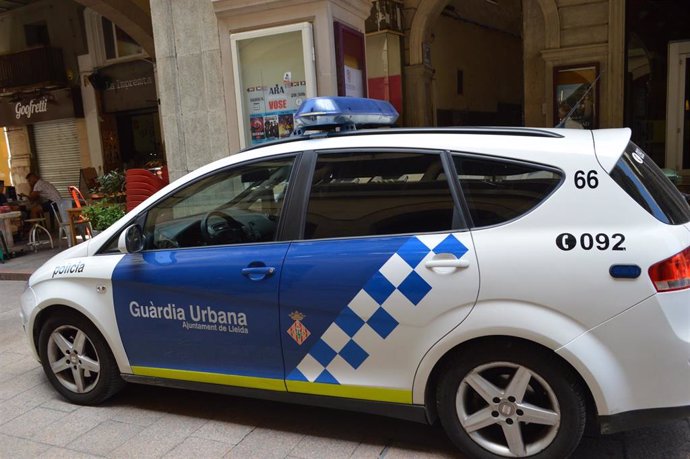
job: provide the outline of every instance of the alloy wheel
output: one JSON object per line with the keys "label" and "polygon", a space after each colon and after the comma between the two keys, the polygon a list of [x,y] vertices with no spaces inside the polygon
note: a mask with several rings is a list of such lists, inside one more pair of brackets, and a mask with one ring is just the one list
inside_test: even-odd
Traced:
{"label": "alloy wheel", "polygon": [[458,387],[455,401],[458,418],[462,427],[471,439],[485,449],[495,454],[506,457],[522,457],[536,454],[547,448],[555,438],[561,423],[561,413],[557,398],[553,390],[546,381],[533,371],[524,366],[508,362],[492,362],[475,368],[467,374]]}
{"label": "alloy wheel", "polygon": [[98,354],[92,342],[86,334],[77,327],[66,325],[57,328],[51,333],[47,345],[47,354],[50,367],[58,382],[71,392],[82,394],[91,391],[98,382],[101,370]]}

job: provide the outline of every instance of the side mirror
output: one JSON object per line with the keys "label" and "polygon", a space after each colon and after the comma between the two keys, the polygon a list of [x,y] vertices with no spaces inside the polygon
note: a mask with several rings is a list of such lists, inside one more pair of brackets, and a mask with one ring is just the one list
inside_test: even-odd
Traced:
{"label": "side mirror", "polygon": [[129,254],[130,253],[136,253],[142,251],[144,247],[144,239],[142,230],[139,225],[135,224],[128,227],[120,234],[118,241],[118,248],[121,253]]}

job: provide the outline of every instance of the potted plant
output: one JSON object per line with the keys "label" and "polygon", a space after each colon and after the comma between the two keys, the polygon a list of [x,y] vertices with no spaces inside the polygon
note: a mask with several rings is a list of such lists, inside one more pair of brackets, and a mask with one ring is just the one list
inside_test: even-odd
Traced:
{"label": "potted plant", "polygon": [[105,200],[98,201],[88,206],[82,208],[82,215],[90,220],[93,230],[97,233],[106,229],[122,217],[125,213],[123,204],[103,199]]}
{"label": "potted plant", "polygon": [[97,178],[98,188],[92,191],[96,196],[120,202],[124,199],[125,180],[125,176],[122,171],[115,169]]}

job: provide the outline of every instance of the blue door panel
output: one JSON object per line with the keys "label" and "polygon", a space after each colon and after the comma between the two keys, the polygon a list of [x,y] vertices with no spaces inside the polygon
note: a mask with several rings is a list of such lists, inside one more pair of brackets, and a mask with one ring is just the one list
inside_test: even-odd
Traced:
{"label": "blue door panel", "polygon": [[[331,240],[293,243],[288,252],[283,269],[280,300],[281,321],[280,325],[285,363],[286,374],[289,376],[327,329],[338,317],[357,293],[367,284],[372,292],[385,288],[385,282],[376,282],[376,274],[383,264],[408,240],[410,236],[397,236]],[[300,344],[286,332],[295,321],[290,315],[296,310],[305,316],[301,321],[309,330],[309,337]]]}
{"label": "blue door panel", "polygon": [[[282,265],[289,244],[267,244],[247,246],[228,246],[159,251],[125,256],[113,272],[113,293],[118,326],[131,366],[138,366],[185,370],[282,379],[284,375],[278,327],[278,292]],[[274,272],[262,279],[256,269],[243,273],[243,268],[263,266],[276,268]]]}

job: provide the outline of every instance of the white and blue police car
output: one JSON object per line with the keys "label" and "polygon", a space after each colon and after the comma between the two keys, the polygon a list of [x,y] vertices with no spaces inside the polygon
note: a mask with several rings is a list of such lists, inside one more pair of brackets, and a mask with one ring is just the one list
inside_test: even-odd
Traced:
{"label": "white and blue police car", "polygon": [[690,415],[690,206],[647,155],[631,142],[628,128],[596,131],[528,128],[364,129],[360,127],[394,123],[397,112],[384,102],[352,98],[318,98],[305,101],[296,116],[296,136],[245,151],[201,168],[159,191],[103,233],[54,257],[32,275],[21,300],[21,319],[30,343],[54,388],[73,404],[97,404],[113,395],[127,382],[170,386],[357,410],[423,422],[439,420],[454,443],[470,457],[566,457],[575,449],[588,421],[604,432],[614,432],[662,419]]}

